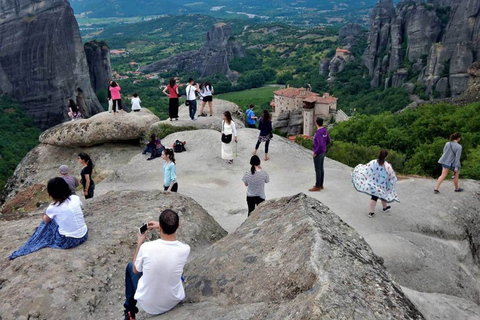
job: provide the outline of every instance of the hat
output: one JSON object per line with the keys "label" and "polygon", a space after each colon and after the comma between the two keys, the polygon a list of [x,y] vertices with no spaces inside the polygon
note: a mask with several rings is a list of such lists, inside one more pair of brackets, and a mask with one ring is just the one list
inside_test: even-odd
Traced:
{"label": "hat", "polygon": [[61,165],[59,168],[59,172],[62,174],[68,174],[69,170],[68,166],[66,165]]}

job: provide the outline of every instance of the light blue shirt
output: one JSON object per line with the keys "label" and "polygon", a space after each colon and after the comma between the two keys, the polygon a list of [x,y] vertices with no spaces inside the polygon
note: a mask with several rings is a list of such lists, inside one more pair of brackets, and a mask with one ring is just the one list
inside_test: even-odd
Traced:
{"label": "light blue shirt", "polygon": [[247,119],[247,123],[252,125],[256,123],[255,119],[253,119],[251,118],[255,116],[255,115],[253,111],[254,110],[249,109],[246,111]]}
{"label": "light blue shirt", "polygon": [[168,163],[165,161],[163,166],[164,176],[164,185],[165,187],[169,187],[171,182],[177,180],[176,171],[176,167],[174,163],[172,162]]}

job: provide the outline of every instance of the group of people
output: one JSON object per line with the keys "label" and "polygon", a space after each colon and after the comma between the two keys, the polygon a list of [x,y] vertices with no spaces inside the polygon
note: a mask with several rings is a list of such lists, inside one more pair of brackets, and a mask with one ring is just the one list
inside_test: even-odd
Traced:
{"label": "group of people", "polygon": [[[122,115],[125,112],[123,107],[121,93],[121,87],[117,82],[110,79],[109,82],[109,87],[107,93],[108,106],[108,110],[111,114],[112,111],[114,116],[116,113],[121,111]],[[134,112],[139,112],[141,109],[141,100],[138,94],[136,92],[130,97],[132,106],[131,109]]]}
{"label": "group of people", "polygon": [[[210,82],[206,81],[200,84],[196,83],[193,78],[189,78],[185,89],[186,95],[186,100],[185,104],[189,109],[189,116],[192,121],[196,121],[197,107],[197,96],[202,102],[198,115],[198,117],[206,117],[207,115],[203,110],[208,102],[209,108],[209,115],[213,116],[213,96],[214,90]],[[179,105],[179,88],[183,86],[183,84],[177,84],[178,82],[176,78],[170,78],[167,86],[163,89],[163,93],[169,97],[169,115],[170,121],[177,120],[179,119],[178,113]]]}
{"label": "group of people", "polygon": [[[149,221],[146,232],[139,231],[137,238],[137,245],[132,261],[127,264],[125,274],[125,293],[124,312],[125,320],[134,320],[139,310],[137,304],[149,314],[161,314],[171,309],[185,298],[182,273],[190,252],[190,247],[176,239],[180,217],[174,210],[166,209],[160,215],[158,221]],[[92,178],[93,162],[87,153],[79,153],[78,162],[82,166],[80,183],[74,176],[69,175],[69,168],[65,165],[59,166],[60,177],[55,177],[48,182],[47,191],[53,202],[47,208],[39,226],[23,247],[11,254],[10,260],[47,247],[66,249],[76,247],[88,239],[88,230],[82,211],[82,203],[75,190],[81,185],[85,200],[94,197],[95,184]],[[376,202],[381,199],[383,213],[391,209],[390,202],[399,201],[396,190],[397,179],[394,170],[387,160],[389,151],[382,149],[377,158],[366,164],[360,164],[352,171],[352,183],[356,190],[371,196],[368,217],[374,217]],[[259,118],[255,116],[253,103],[246,112],[247,127],[257,129],[257,120],[259,133],[250,162],[250,168],[243,176],[242,181],[247,188],[246,199],[249,216],[259,204],[266,200],[265,185],[270,179],[267,171],[262,168],[260,158],[257,153],[261,143],[265,143],[265,151],[264,162],[269,160],[268,152],[270,141],[273,137],[272,115],[265,109]],[[158,137],[152,134],[143,152],[152,154],[149,160],[159,157],[163,158],[164,192],[178,192],[175,155],[172,149],[164,147]],[[331,142],[328,130],[324,127],[322,118],[316,118],[317,129],[313,139],[313,159],[315,171],[315,185],[308,191],[317,192],[323,191],[325,178],[324,162],[328,146]],[[454,172],[455,193],[463,191],[458,185],[461,152],[460,133],[454,133],[445,145],[443,154],[439,161],[443,169],[434,191],[438,195],[440,185],[450,171]],[[223,113],[221,133],[221,157],[231,164],[234,158],[233,146],[238,140],[236,125],[229,110]],[[209,82],[197,86],[190,78],[186,90],[191,120],[195,120],[196,108],[196,93],[200,93],[204,100],[198,116],[207,116],[202,112],[208,101],[211,117],[213,88]],[[173,77],[164,91],[170,98],[169,112],[171,121],[178,118],[178,86]],[[109,99],[113,101],[113,113],[121,106],[120,86],[112,81]],[[158,230],[161,239],[146,242],[148,231]],[[77,109],[70,107],[73,117]],[[134,104],[139,106],[140,100],[137,95],[133,95],[139,101]]]}

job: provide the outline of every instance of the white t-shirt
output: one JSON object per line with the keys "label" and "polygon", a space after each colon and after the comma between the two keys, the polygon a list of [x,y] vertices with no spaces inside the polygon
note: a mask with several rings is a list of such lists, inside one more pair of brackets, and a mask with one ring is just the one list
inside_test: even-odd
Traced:
{"label": "white t-shirt", "polygon": [[59,233],[64,236],[76,238],[82,238],[87,232],[87,227],[84,221],[83,213],[81,207],[82,203],[79,197],[75,195],[71,195],[69,199],[65,200],[62,204],[58,205],[50,204],[46,211],[46,215],[57,223],[59,227]]}
{"label": "white t-shirt", "polygon": [[188,100],[196,100],[196,96],[195,94],[196,90],[196,86],[193,86],[189,84],[186,88],[187,101]]}
{"label": "white t-shirt", "polygon": [[148,313],[154,315],[163,313],[168,311],[177,305],[181,300],[185,298],[185,294],[181,279],[182,273],[190,252],[190,246],[179,241],[167,241],[159,239],[151,242],[143,243],[140,248],[135,263],[135,269],[144,273],[139,280],[137,289],[134,297],[140,307]]}
{"label": "white t-shirt", "polygon": [[213,87],[207,86],[205,86],[202,91],[203,92],[201,92],[203,96],[212,96],[212,93]]}
{"label": "white t-shirt", "polygon": [[140,98],[138,97],[133,97],[131,100],[132,106],[132,110],[140,110],[141,108],[140,104],[141,102]]}

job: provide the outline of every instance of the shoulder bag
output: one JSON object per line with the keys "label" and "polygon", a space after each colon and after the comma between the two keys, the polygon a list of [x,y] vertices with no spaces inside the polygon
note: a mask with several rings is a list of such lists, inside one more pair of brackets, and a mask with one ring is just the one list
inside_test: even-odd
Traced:
{"label": "shoulder bag", "polygon": [[225,134],[224,133],[224,127],[225,121],[222,121],[222,132],[221,141],[226,144],[229,144],[232,140],[232,134],[227,135]]}
{"label": "shoulder bag", "polygon": [[189,95],[191,88],[191,84],[189,90],[187,94],[187,98],[185,102],[186,107],[187,106],[190,106]]}

